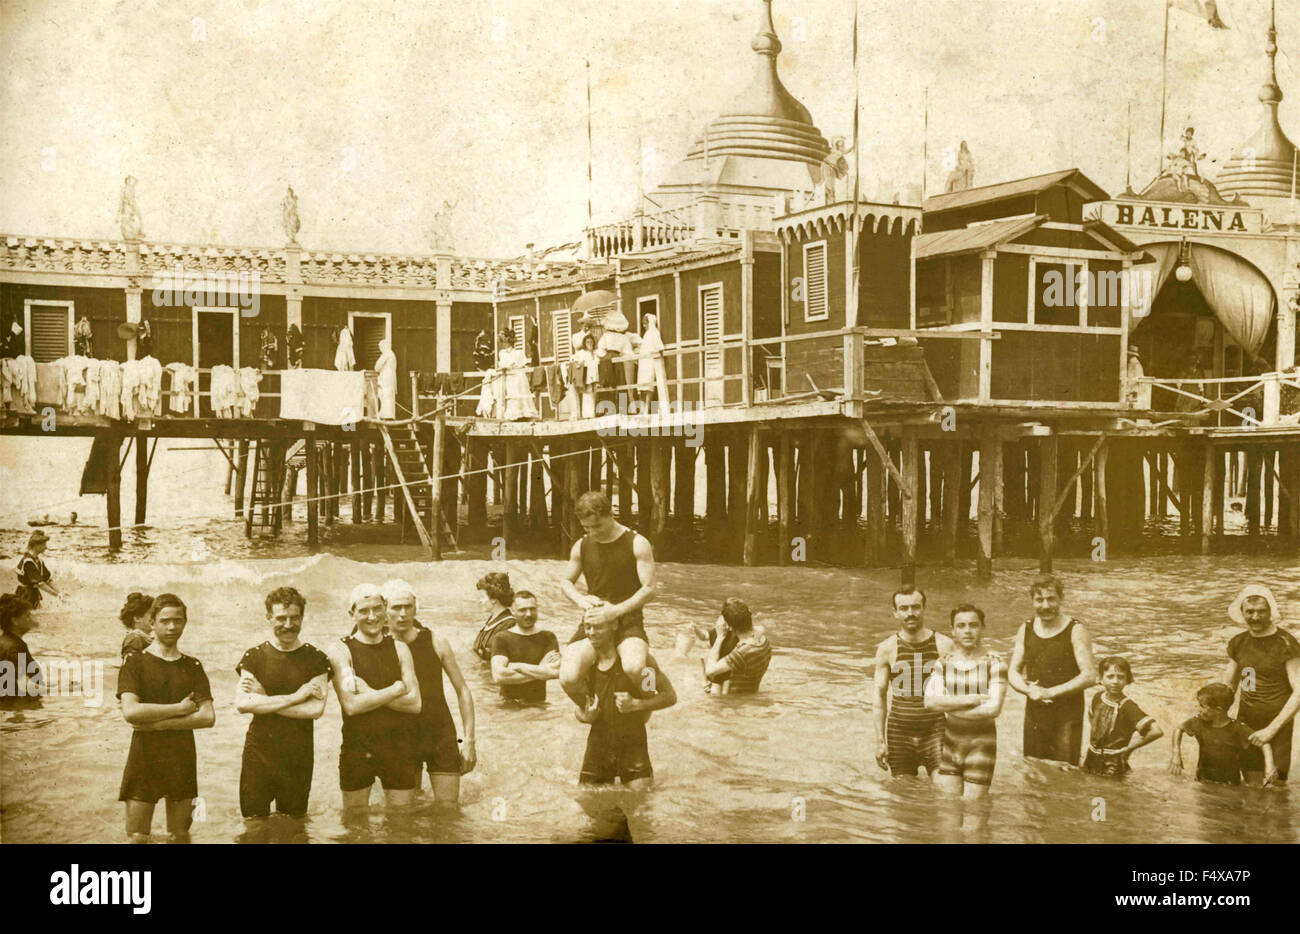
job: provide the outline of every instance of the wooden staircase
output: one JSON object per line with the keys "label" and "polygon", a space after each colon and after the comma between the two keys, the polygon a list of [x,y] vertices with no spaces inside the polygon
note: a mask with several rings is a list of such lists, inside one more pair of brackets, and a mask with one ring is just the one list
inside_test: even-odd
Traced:
{"label": "wooden staircase", "polygon": [[383,439],[387,457],[402,493],[408,515],[414,525],[421,542],[434,558],[440,558],[443,536],[455,546],[455,536],[439,510],[435,527],[432,475],[425,450],[411,424],[388,425],[379,424],[379,430]]}
{"label": "wooden staircase", "polygon": [[282,529],[283,515],[280,504],[286,469],[286,453],[284,444],[258,440],[254,445],[253,485],[245,516],[245,536],[252,539],[255,527],[259,534],[278,535]]}

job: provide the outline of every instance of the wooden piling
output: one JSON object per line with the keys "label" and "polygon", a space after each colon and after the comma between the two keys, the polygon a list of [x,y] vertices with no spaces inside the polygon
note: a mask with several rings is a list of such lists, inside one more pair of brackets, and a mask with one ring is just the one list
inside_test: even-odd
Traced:
{"label": "wooden piling", "polygon": [[631,441],[621,443],[617,449],[615,459],[617,471],[618,510],[621,522],[627,526],[635,522],[634,496],[635,450]]}
{"label": "wooden piling", "polygon": [[916,581],[917,543],[919,516],[923,506],[919,485],[921,474],[920,450],[916,430],[906,426],[903,431],[900,453],[900,472],[909,489],[900,489],[902,552],[901,583],[905,586],[914,585]]}
{"label": "wooden piling", "polygon": [[1247,449],[1245,469],[1246,497],[1245,507],[1248,536],[1255,538],[1260,534],[1261,528],[1260,514],[1261,502],[1261,478],[1262,458],[1257,447],[1252,446]]}
{"label": "wooden piling", "polygon": [[433,442],[430,466],[431,507],[430,512],[430,536],[433,560],[438,561],[442,560],[442,527],[444,523],[442,514],[443,470],[443,460],[445,437],[445,428],[443,416],[438,416],[435,420],[433,428]]}
{"label": "wooden piling", "polygon": [[1222,479],[1220,475],[1222,455],[1209,440],[1204,444],[1201,508],[1200,551],[1204,555],[1210,555],[1215,522],[1216,485],[1219,486],[1218,497],[1221,501],[1221,487]]}
{"label": "wooden piling", "polygon": [[982,579],[992,578],[993,565],[995,494],[993,480],[996,472],[992,469],[993,461],[1001,456],[1001,445],[991,426],[986,426],[979,440],[979,483],[977,517],[979,548],[977,559],[977,576]]}
{"label": "wooden piling", "polygon": [[662,544],[669,508],[670,486],[670,470],[671,464],[669,444],[665,439],[654,439],[649,442],[651,486],[650,539],[657,545]]}
{"label": "wooden piling", "polygon": [[134,521],[138,526],[146,522],[148,491],[148,479],[150,468],[150,458],[148,448],[148,436],[143,434],[137,434],[135,441],[136,453],[135,502]]}
{"label": "wooden piling", "polygon": [[518,450],[514,441],[506,441],[504,451],[504,486],[501,536],[506,541],[507,554],[513,552],[515,547],[516,517],[516,499],[518,491],[518,468],[513,465],[518,457]]}
{"label": "wooden piling", "polygon": [[884,562],[885,550],[885,514],[888,477],[885,466],[878,453],[873,449],[869,449],[866,453],[864,477],[864,495],[866,499],[866,538],[864,555],[866,566],[876,566]]}
{"label": "wooden piling", "polygon": [[746,566],[754,566],[757,561],[757,521],[759,486],[759,473],[766,468],[766,458],[759,456],[763,453],[758,425],[752,425],[749,430],[746,464],[746,477],[745,512],[743,518],[743,561]]}
{"label": "wooden piling", "polygon": [[467,440],[466,449],[466,465],[467,519],[465,535],[470,541],[479,542],[486,540],[487,520],[487,494],[488,476],[487,472],[486,445],[481,441]]}
{"label": "wooden piling", "polygon": [[235,479],[234,514],[236,518],[242,518],[244,514],[244,505],[249,449],[249,441],[240,439],[237,443],[238,449],[236,474]]}
{"label": "wooden piling", "polygon": [[942,477],[943,494],[941,504],[941,553],[943,563],[948,566],[955,566],[957,558],[957,540],[959,528],[959,509],[961,497],[958,488],[964,484],[960,475],[961,455],[961,443],[955,440],[945,444],[939,458]]}
{"label": "wooden piling", "polygon": [[1109,440],[1099,448],[1094,460],[1094,488],[1095,508],[1093,514],[1095,538],[1099,538],[1104,553],[1109,550],[1110,523],[1108,493],[1108,467],[1111,444]]}
{"label": "wooden piling", "polygon": [[308,544],[314,546],[319,545],[319,495],[320,475],[319,454],[314,435],[309,433],[306,439],[305,451],[306,457],[306,500],[308,527]]}
{"label": "wooden piling", "polygon": [[791,533],[794,487],[794,446],[790,431],[782,429],[779,437],[775,465],[777,489],[778,539],[778,563],[783,566],[790,564],[793,547]]}
{"label": "wooden piling", "polygon": [[353,439],[348,446],[351,470],[352,496],[351,500],[352,510],[352,522],[356,524],[364,521],[363,500],[362,460],[359,440]]}
{"label": "wooden piling", "polygon": [[1058,467],[1059,439],[1057,435],[1053,434],[1040,438],[1038,516],[1040,544],[1039,571],[1043,573],[1051,573],[1055,538],[1055,521],[1054,508],[1058,493]]}
{"label": "wooden piling", "polygon": [[108,434],[109,450],[107,461],[106,511],[109,536],[109,549],[115,551],[122,549],[121,506],[120,490],[121,478],[121,464],[120,453],[122,436],[114,431]]}
{"label": "wooden piling", "polygon": [[652,485],[651,442],[646,439],[637,439],[634,444],[636,452],[636,466],[634,478],[637,501],[637,526],[644,532],[649,529],[652,519],[653,490]]}

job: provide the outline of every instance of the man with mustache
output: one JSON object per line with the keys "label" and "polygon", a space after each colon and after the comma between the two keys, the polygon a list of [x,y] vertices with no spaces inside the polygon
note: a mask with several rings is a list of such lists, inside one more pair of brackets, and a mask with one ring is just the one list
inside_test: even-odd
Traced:
{"label": "man with mustache", "polygon": [[240,781],[240,809],[245,819],[267,818],[274,802],[277,812],[299,818],[306,814],[313,772],[313,721],[323,714],[331,665],[325,653],[300,639],[306,599],[295,588],[282,586],[265,596],[267,618],[271,625],[272,638],[246,651],[235,668],[240,677],[234,698],[238,712],[252,715],[244,746]]}

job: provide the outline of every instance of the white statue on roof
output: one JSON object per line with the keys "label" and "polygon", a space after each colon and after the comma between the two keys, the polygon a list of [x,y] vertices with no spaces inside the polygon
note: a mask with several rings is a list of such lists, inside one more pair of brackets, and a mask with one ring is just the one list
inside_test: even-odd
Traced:
{"label": "white statue on roof", "polygon": [[282,220],[284,231],[290,244],[297,244],[297,235],[301,226],[298,211],[298,199],[290,185],[281,204],[282,212]]}
{"label": "white statue on roof", "polygon": [[840,136],[833,139],[830,149],[821,164],[821,176],[820,181],[824,194],[826,204],[831,204],[848,197],[849,193],[845,191],[842,197],[837,197],[838,179],[846,179],[849,172],[849,166],[846,156],[853,151],[853,147],[845,149],[846,138]]}
{"label": "white statue on roof", "polygon": [[973,185],[975,168],[973,158],[966,141],[962,140],[953,165],[946,180],[945,189],[946,193],[969,190]]}
{"label": "white statue on roof", "polygon": [[451,231],[451,214],[458,204],[458,200],[443,199],[440,207],[435,211],[429,234],[432,249],[436,252],[449,252],[454,250],[453,238]]}
{"label": "white statue on roof", "polygon": [[118,217],[123,240],[139,240],[143,236],[141,216],[136,197],[136,179],[132,176],[127,176],[124,181],[120,197]]}

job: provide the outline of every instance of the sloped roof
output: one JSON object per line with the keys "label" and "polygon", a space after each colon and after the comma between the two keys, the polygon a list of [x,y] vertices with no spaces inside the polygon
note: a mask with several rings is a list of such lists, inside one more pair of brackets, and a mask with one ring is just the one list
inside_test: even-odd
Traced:
{"label": "sloped roof", "polygon": [[922,234],[915,238],[915,258],[919,260],[985,250],[995,245],[1018,237],[1038,226],[1046,220],[1046,215],[1017,217],[950,230]]}
{"label": "sloped roof", "polygon": [[1110,195],[1078,169],[1067,169],[1041,175],[949,193],[935,195],[923,201],[923,210],[927,213],[943,212],[1028,195],[1037,194],[1057,185],[1066,184],[1079,188],[1087,201],[1106,200]]}

